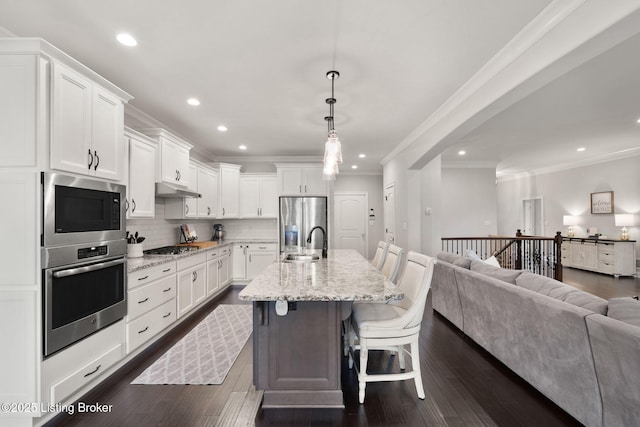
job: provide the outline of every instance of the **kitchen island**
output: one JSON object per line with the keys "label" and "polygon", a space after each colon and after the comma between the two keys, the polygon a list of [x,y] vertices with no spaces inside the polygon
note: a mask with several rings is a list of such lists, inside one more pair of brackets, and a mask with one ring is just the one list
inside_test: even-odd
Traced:
{"label": "kitchen island", "polygon": [[352,303],[358,301],[382,302],[403,297],[402,292],[355,250],[330,250],[327,258],[312,262],[274,262],[239,293],[239,299],[253,301],[253,336],[254,384],[257,390],[264,390],[262,408],[295,407],[344,408],[340,376],[341,362],[341,321],[349,317]]}

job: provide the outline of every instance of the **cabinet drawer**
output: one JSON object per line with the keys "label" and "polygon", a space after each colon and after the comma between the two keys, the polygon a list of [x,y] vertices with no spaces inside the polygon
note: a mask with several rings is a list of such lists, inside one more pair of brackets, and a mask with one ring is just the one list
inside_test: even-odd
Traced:
{"label": "cabinet drawer", "polygon": [[137,271],[128,274],[127,278],[128,280],[127,285],[129,289],[148,284],[158,279],[176,273],[176,262],[174,261]]}
{"label": "cabinet drawer", "polygon": [[252,251],[277,251],[277,244],[275,243],[262,243],[258,244],[254,243],[255,244],[250,244],[246,246]]}
{"label": "cabinet drawer", "polygon": [[231,248],[227,247],[223,247],[221,248],[217,248],[213,250],[208,251],[207,254],[207,261],[210,261],[218,258],[225,255],[229,254]]}
{"label": "cabinet drawer", "polygon": [[609,274],[613,274],[614,272],[614,266],[613,262],[604,261],[600,260],[599,267],[598,271],[602,273]]}
{"label": "cabinet drawer", "polygon": [[117,344],[105,353],[80,368],[67,377],[53,385],[51,388],[51,403],[58,403],[62,401],[67,397],[94,379],[100,376],[110,367],[116,363],[121,359],[122,351],[122,344]]}
{"label": "cabinet drawer", "polygon": [[145,286],[140,287],[128,292],[128,308],[127,321],[130,321],[145,313],[176,296],[176,287],[177,279],[175,274]]}
{"label": "cabinet drawer", "polygon": [[199,254],[192,255],[182,258],[177,261],[177,267],[179,271],[189,268],[198,264],[206,262],[207,257],[206,253],[197,253]]}
{"label": "cabinet drawer", "polygon": [[174,297],[160,306],[132,321],[127,324],[127,352],[130,352],[160,332],[176,320],[176,301]]}

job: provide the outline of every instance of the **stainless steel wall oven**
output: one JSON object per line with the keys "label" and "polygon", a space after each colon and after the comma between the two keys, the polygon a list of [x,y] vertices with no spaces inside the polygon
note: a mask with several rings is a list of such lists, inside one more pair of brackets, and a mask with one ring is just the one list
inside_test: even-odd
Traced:
{"label": "stainless steel wall oven", "polygon": [[125,187],[118,184],[54,173],[42,173],[43,195],[42,275],[43,333],[43,352],[46,357],[123,318],[126,314],[126,254],[124,201]]}

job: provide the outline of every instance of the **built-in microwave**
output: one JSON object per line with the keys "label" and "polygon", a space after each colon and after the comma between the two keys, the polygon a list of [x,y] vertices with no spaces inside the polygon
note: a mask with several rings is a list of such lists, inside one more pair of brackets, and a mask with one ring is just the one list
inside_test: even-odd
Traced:
{"label": "built-in microwave", "polygon": [[125,239],[125,186],[115,183],[73,176],[52,172],[42,172],[43,194],[43,228],[42,247],[50,247],[81,244]]}

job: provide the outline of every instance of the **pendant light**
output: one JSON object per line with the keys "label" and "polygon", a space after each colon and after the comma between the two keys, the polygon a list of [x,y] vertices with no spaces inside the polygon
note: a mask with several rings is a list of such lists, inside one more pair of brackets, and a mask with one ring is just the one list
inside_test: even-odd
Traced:
{"label": "pendant light", "polygon": [[327,79],[331,80],[331,97],[326,99],[325,101],[329,106],[329,115],[324,118],[327,122],[328,128],[328,138],[325,144],[324,160],[323,165],[323,178],[326,180],[335,180],[339,170],[338,165],[342,163],[342,158],[341,145],[336,132],[334,124],[334,106],[336,102],[334,94],[334,81],[340,77],[339,71],[329,71],[326,75]]}

